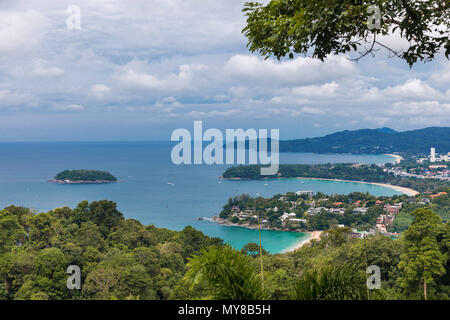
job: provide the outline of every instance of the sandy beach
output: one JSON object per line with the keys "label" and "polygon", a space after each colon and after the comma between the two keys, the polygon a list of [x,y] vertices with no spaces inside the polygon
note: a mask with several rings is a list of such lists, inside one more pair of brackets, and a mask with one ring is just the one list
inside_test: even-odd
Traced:
{"label": "sandy beach", "polygon": [[395,164],[399,164],[403,159],[404,161],[404,158],[398,155],[392,154],[385,154],[385,155],[394,157],[396,159],[394,163]]}
{"label": "sandy beach", "polygon": [[309,178],[299,177],[297,179],[319,180],[332,181],[341,182],[345,182],[360,183],[376,185],[385,187],[393,189],[397,191],[399,191],[409,196],[414,196],[418,194],[419,194],[419,192],[415,190],[408,188],[388,184],[371,182],[358,181],[346,180],[335,179],[317,178]]}
{"label": "sandy beach", "polygon": [[315,231],[311,232],[306,232],[310,235],[309,236],[307,239],[303,240],[294,246],[290,248],[283,251],[283,253],[292,252],[300,248],[309,243],[313,240],[319,240],[321,235],[324,232],[322,231]]}

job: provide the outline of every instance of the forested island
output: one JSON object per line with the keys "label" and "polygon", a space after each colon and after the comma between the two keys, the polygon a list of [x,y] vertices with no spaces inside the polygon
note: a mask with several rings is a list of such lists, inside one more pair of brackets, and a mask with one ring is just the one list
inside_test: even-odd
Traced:
{"label": "forested island", "polygon": [[96,170],[66,170],[57,174],[53,179],[49,180],[49,182],[64,184],[91,184],[110,183],[117,182],[117,178],[108,172]]}
{"label": "forested island", "polygon": [[386,167],[377,165],[355,164],[347,163],[349,164],[317,164],[313,165],[303,164],[283,164],[279,166],[278,174],[271,176],[265,176],[261,175],[261,165],[245,165],[230,167],[222,175],[224,179],[263,179],[286,178],[302,178],[331,179],[351,181],[388,184],[389,185],[413,189],[419,192],[434,192],[442,189],[448,187],[450,183],[447,181],[436,179],[422,179],[398,176],[391,172]]}

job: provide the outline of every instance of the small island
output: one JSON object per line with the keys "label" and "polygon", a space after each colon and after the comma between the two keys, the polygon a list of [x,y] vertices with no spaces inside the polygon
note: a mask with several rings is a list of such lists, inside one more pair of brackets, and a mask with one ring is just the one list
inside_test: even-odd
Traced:
{"label": "small island", "polygon": [[117,178],[108,172],[96,170],[66,170],[57,174],[53,179],[49,180],[49,182],[63,184],[95,184],[112,183],[117,182]]}

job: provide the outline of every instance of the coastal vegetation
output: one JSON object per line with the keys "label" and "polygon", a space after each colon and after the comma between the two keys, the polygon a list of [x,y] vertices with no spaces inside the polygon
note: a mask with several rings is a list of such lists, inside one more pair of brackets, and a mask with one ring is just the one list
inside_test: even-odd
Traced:
{"label": "coastal vegetation", "polygon": [[118,179],[108,172],[96,170],[64,170],[56,175],[52,181],[56,182],[60,181],[62,182],[66,181],[71,182],[116,182]]}
{"label": "coastal vegetation", "polygon": [[374,165],[337,164],[318,164],[314,165],[304,164],[282,164],[279,168],[278,174],[273,176],[262,176],[260,172],[261,165],[238,166],[227,168],[223,175],[225,179],[239,178],[244,179],[257,179],[283,177],[288,178],[296,177],[311,178],[338,179],[360,181],[381,182],[385,182],[389,175],[380,166]]}
{"label": "coastal vegetation", "polygon": [[[0,211],[0,299],[168,299],[185,273],[187,258],[203,247],[222,244],[222,240],[208,237],[189,226],[179,232],[142,225],[139,221],[124,218],[114,202],[103,200],[89,203],[83,200],[75,209],[65,207],[46,212],[37,213],[27,208],[11,206]],[[65,271],[69,265],[78,265],[82,270],[82,290],[67,290],[66,283],[68,276]]]}
{"label": "coastal vegetation", "polygon": [[[450,299],[450,224],[442,222],[441,218],[428,207],[413,210],[413,223],[397,240],[378,233],[363,238],[354,238],[350,228],[333,227],[323,232],[320,238],[290,253],[272,255],[263,251],[264,281],[261,275],[260,255],[250,243],[243,252],[224,245],[220,239],[209,237],[191,227],[178,231],[157,228],[152,225],[145,226],[133,219],[126,219],[113,202],[104,200],[92,202],[83,201],[74,209],[65,207],[39,213],[27,208],[12,206],[0,210],[0,299],[24,299],[28,300],[61,299],[280,299],[424,299]],[[366,265],[378,265],[381,273],[381,289],[366,291]],[[78,265],[81,269],[82,283],[81,290],[69,290],[66,286],[68,265]]]}
{"label": "coastal vegetation", "polygon": [[436,179],[422,179],[397,176],[390,172],[386,168],[374,164],[370,165],[362,164],[345,164],[317,164],[313,165],[303,164],[281,164],[277,175],[271,176],[265,176],[261,175],[261,165],[244,165],[227,168],[223,175],[223,179],[257,179],[280,178],[306,178],[331,179],[366,182],[388,184],[408,188],[422,192],[435,192],[449,187],[450,183],[447,181]]}

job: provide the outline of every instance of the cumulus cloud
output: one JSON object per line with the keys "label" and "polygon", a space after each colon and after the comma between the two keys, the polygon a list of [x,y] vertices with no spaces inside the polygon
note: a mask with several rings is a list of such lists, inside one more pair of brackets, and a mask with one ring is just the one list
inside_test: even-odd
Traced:
{"label": "cumulus cloud", "polygon": [[437,84],[441,85],[445,85],[448,86],[450,82],[450,62],[449,64],[447,60],[447,63],[442,63],[441,68],[438,69],[440,70],[434,73],[430,76],[430,81]]}
{"label": "cumulus cloud", "polygon": [[32,96],[31,98],[30,94],[6,88],[1,89],[3,88],[0,87],[0,107],[12,107],[29,106],[33,106]]}
{"label": "cumulus cloud", "polygon": [[225,71],[232,77],[259,82],[262,81],[268,83],[280,83],[303,84],[317,83],[325,80],[341,78],[347,76],[352,76],[356,74],[357,70],[351,62],[343,56],[332,56],[324,62],[314,59],[301,57],[291,60],[281,62],[277,62],[273,59],[265,60],[263,58],[250,55],[235,55],[229,59],[225,65]]}
{"label": "cumulus cloud", "polygon": [[[283,128],[282,137],[288,132],[296,138],[301,126],[318,134],[336,130],[387,125],[399,130],[423,126],[450,123],[450,88],[450,63],[445,59],[413,69],[395,59],[389,59],[380,52],[375,58],[367,57],[359,63],[354,63],[345,56],[329,56],[324,62],[302,56],[291,60],[266,59],[249,53],[241,31],[245,24],[245,17],[241,11],[244,1],[179,0],[161,1],[77,0],[76,4],[81,8],[81,30],[66,29],[67,6],[74,3],[69,0],[17,0],[0,3],[0,115],[14,114],[19,127],[21,117],[37,116],[48,117],[48,121],[66,119],[70,123],[75,118],[81,123],[95,123],[98,115],[112,117],[118,125],[126,121],[134,123],[177,123],[205,118],[211,121],[222,121],[228,126],[258,127],[263,125]],[[406,45],[397,35],[380,39],[398,50]]]}
{"label": "cumulus cloud", "polygon": [[326,83],[322,85],[319,86],[315,85],[309,86],[295,87],[292,91],[293,94],[298,96],[323,98],[324,97],[330,97],[334,96],[339,86],[336,82],[332,82],[330,83]]}
{"label": "cumulus cloud", "polygon": [[0,11],[0,54],[22,54],[39,46],[49,26],[47,18],[36,10],[28,10],[24,11]]}
{"label": "cumulus cloud", "polygon": [[[164,75],[160,75],[152,74],[147,63],[142,61],[132,61],[119,69],[114,78],[119,81],[125,87],[138,89],[161,90],[168,91],[191,90],[195,88],[199,83],[194,82],[196,76],[207,69],[207,66],[202,64],[187,64],[179,66],[179,69],[177,73],[171,73]],[[196,79],[200,81],[202,79]]]}
{"label": "cumulus cloud", "polygon": [[31,74],[36,76],[49,77],[53,77],[60,76],[64,74],[64,69],[63,69],[49,65],[48,62],[42,59],[33,59],[32,62],[32,67]]}
{"label": "cumulus cloud", "polygon": [[405,116],[410,115],[418,116],[423,115],[424,117],[435,116],[443,116],[445,119],[450,113],[450,104],[442,103],[438,101],[426,101],[422,102],[402,102],[394,103],[393,108],[387,109],[387,114],[394,115],[401,115]]}
{"label": "cumulus cloud", "polygon": [[426,99],[437,98],[442,95],[439,91],[433,88],[425,82],[418,79],[410,79],[403,84],[393,87],[389,87],[383,90],[383,93],[392,99]]}
{"label": "cumulus cloud", "polygon": [[112,90],[111,88],[103,84],[96,84],[92,86],[91,85],[90,94],[98,99],[102,99],[103,98],[111,92]]}
{"label": "cumulus cloud", "polygon": [[76,104],[72,104],[68,105],[57,105],[52,108],[53,110],[70,111],[80,111],[85,109],[86,108],[82,105]]}

